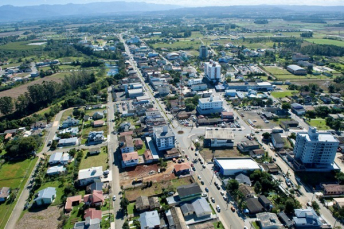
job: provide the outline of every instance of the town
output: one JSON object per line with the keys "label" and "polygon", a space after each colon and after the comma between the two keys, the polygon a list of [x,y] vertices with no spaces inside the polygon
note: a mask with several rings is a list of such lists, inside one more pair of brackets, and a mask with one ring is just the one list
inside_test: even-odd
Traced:
{"label": "town", "polygon": [[[200,8],[186,17],[178,17],[187,13],[176,9],[165,15],[163,10],[152,14],[92,17],[85,21],[77,18],[43,21],[0,23],[0,147],[0,228],[64,228],[68,229],[143,228],[199,229],[212,228],[241,229],[313,228],[344,228],[344,100],[344,43],[342,34],[344,20],[340,12],[319,8],[301,15],[282,7],[280,14],[271,6],[266,6],[261,16],[250,14],[251,8],[237,8],[244,13],[239,17],[222,14],[220,9],[210,9],[205,18]],[[320,16],[311,20],[313,13]]]}

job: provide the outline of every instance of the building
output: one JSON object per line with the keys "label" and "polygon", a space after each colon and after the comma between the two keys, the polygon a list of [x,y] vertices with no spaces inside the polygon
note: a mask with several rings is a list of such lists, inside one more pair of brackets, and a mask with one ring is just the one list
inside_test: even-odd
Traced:
{"label": "building", "polygon": [[124,135],[126,136],[121,136],[119,140],[120,142],[120,147],[122,154],[125,153],[134,152],[135,148],[134,147],[133,140],[131,135]]}
{"label": "building", "polygon": [[261,169],[257,163],[253,160],[250,158],[215,158],[214,161],[216,168],[216,169],[221,175],[226,176],[230,176],[234,175],[238,173],[248,173],[255,170],[259,170]]}
{"label": "building", "polygon": [[5,202],[8,198],[10,195],[10,188],[8,187],[3,187],[1,188],[0,189],[0,203],[3,202]]}
{"label": "building", "polygon": [[105,131],[91,131],[90,133],[89,131],[88,140],[87,139],[88,143],[89,144],[100,143],[104,141],[105,139],[104,134],[103,136],[104,132]]}
{"label": "building", "polygon": [[297,103],[292,103],[291,106],[291,111],[297,115],[299,116],[304,115],[306,111],[302,105]]}
{"label": "building", "polygon": [[158,211],[154,210],[155,211],[148,211],[140,214],[140,216],[139,220],[141,225],[141,229],[150,229],[159,228],[160,226],[160,218],[158,214]]}
{"label": "building", "polygon": [[256,150],[252,150],[250,153],[250,156],[253,158],[260,158],[264,156],[265,154],[265,150],[263,149],[254,149]]}
{"label": "building", "polygon": [[170,85],[166,83],[167,84],[163,84],[157,87],[158,92],[159,94],[159,96],[165,96],[169,94],[170,94]]}
{"label": "building", "polygon": [[310,59],[309,56],[301,54],[302,53],[296,53],[292,55],[292,59],[294,62],[301,61],[308,61]]}
{"label": "building", "polygon": [[344,193],[344,185],[334,184],[323,184],[322,187],[323,187],[323,191],[324,195],[343,195]]}
{"label": "building", "polygon": [[166,125],[165,126],[159,127],[154,127],[153,130],[153,139],[159,151],[160,150],[166,150],[171,149],[175,147],[175,136],[171,129]]}
{"label": "building", "polygon": [[270,210],[272,207],[272,203],[267,197],[263,195],[259,195],[258,198],[258,200],[266,210]]}
{"label": "building", "polygon": [[344,207],[344,198],[333,198],[333,202],[334,206],[338,208],[339,209],[343,207]]}
{"label": "building", "polygon": [[284,141],[280,134],[278,133],[272,133],[271,136],[271,140],[274,147],[274,148],[279,149],[284,148]]}
{"label": "building", "polygon": [[199,49],[199,58],[203,60],[208,58],[209,54],[208,53],[208,47],[204,45],[201,45]]}
{"label": "building", "polygon": [[143,90],[144,89],[140,88],[138,89],[132,89],[128,90],[128,97],[131,98],[136,98],[144,95]]}
{"label": "building", "polygon": [[135,207],[137,211],[144,211],[149,210],[150,206],[149,204],[149,200],[147,196],[141,196],[137,198],[135,203]]}
{"label": "building", "polygon": [[199,101],[197,108],[198,113],[202,115],[210,114],[219,113],[223,111],[223,99],[219,96],[213,96],[213,95],[208,98],[200,98]]}
{"label": "building", "polygon": [[79,125],[80,121],[80,120],[75,119],[69,116],[68,116],[66,120],[64,121],[63,122],[61,126],[61,129],[67,128],[72,126],[76,126]]}
{"label": "building", "polygon": [[50,166],[51,165],[60,164],[66,165],[64,164],[68,164],[68,163],[71,159],[70,155],[67,153],[59,152],[55,152],[57,153],[53,153],[50,157],[48,162]]}
{"label": "building", "polygon": [[104,121],[102,120],[97,120],[93,122],[93,127],[96,127],[94,128],[98,127],[102,127],[104,125]]}
{"label": "building", "polygon": [[295,158],[301,162],[306,166],[313,167],[326,167],[334,163],[334,161],[339,144],[339,141],[330,133],[319,133],[315,127],[309,127],[308,132],[301,132],[297,133],[296,142],[294,147],[294,151]]}
{"label": "building", "polygon": [[321,228],[323,224],[320,218],[316,213],[313,208],[308,208],[306,209],[295,209],[294,212],[295,213],[295,217],[293,217],[294,225],[295,228],[298,229],[314,229]]}
{"label": "building", "polygon": [[66,171],[66,167],[65,169],[64,166],[60,165],[61,166],[55,166],[48,168],[46,174],[49,175],[55,175],[63,173]]}
{"label": "building", "polygon": [[257,220],[259,225],[261,229],[278,229],[283,227],[283,226],[279,220],[276,214],[275,213],[263,212],[264,213],[260,213],[256,214]]}
{"label": "building", "polygon": [[222,119],[226,119],[227,121],[232,122],[234,121],[234,113],[232,112],[225,111],[221,112],[221,117]]}
{"label": "building", "polygon": [[208,87],[207,84],[202,83],[200,84],[196,84],[191,86],[191,90],[194,91],[203,91],[207,90]]}
{"label": "building", "polygon": [[81,195],[79,195],[75,196],[67,197],[65,205],[65,210],[66,212],[70,212],[73,208],[73,206],[76,206],[80,204],[83,200]]}
{"label": "building", "polygon": [[205,198],[199,198],[195,200],[194,200],[190,203],[185,203],[180,206],[182,212],[184,216],[184,217],[190,215],[194,214],[197,218],[203,218],[201,219],[208,218],[210,219],[211,213],[212,215],[212,210],[209,205]]}
{"label": "building", "polygon": [[295,75],[307,75],[307,71],[303,68],[299,67],[301,66],[295,65],[289,65],[288,67],[287,65],[287,70],[291,73]]}
{"label": "building", "polygon": [[254,214],[259,213],[264,211],[264,208],[259,201],[258,198],[250,198],[246,200],[246,204],[247,208],[248,209],[250,214]]}
{"label": "building", "polygon": [[159,160],[159,156],[158,151],[155,146],[153,139],[150,137],[145,137],[146,141],[149,151],[146,150],[145,155],[145,159],[154,161],[158,161]]}
{"label": "building", "polygon": [[234,136],[231,130],[227,129],[208,129],[210,128],[206,129],[204,140],[204,146],[214,148],[219,147],[232,148],[234,145]]}
{"label": "building", "polygon": [[97,218],[95,219],[91,219],[90,217],[86,217],[88,218],[85,218],[85,221],[81,221],[77,222],[74,224],[74,228],[72,229],[91,229],[89,228],[99,229],[101,228],[100,225],[101,220]]}
{"label": "building", "polygon": [[191,183],[193,184],[179,186],[177,189],[178,194],[181,201],[190,201],[197,198],[201,197],[202,191],[200,187],[197,183]]}
{"label": "building", "polygon": [[225,96],[231,97],[235,97],[237,93],[237,91],[232,89],[233,90],[225,90]]}
{"label": "building", "polygon": [[245,198],[249,198],[254,197],[255,193],[254,188],[250,186],[244,184],[240,184],[238,190],[240,192],[244,195]]}
{"label": "building", "polygon": [[174,167],[174,172],[176,176],[179,176],[186,175],[190,174],[191,166],[190,167],[189,163],[182,163],[180,164],[176,164]]}
{"label": "building", "polygon": [[86,191],[87,193],[91,193],[95,190],[99,191],[103,190],[103,182],[102,182],[99,180],[93,180],[95,181],[86,187]]}
{"label": "building", "polygon": [[289,128],[295,128],[299,126],[299,123],[296,121],[282,121],[280,125],[284,130],[289,130]]}
{"label": "building", "polygon": [[98,166],[100,167],[93,167],[86,169],[79,170],[78,175],[78,181],[80,186],[85,186],[91,183],[93,183],[95,179],[100,179],[103,174],[102,166]]}
{"label": "building", "polygon": [[190,87],[194,85],[202,84],[202,78],[195,78],[197,79],[193,78],[191,79],[189,79],[188,82],[188,86],[190,86]]}
{"label": "building", "polygon": [[167,159],[169,159],[181,157],[180,151],[176,148],[172,148],[171,150],[167,150],[165,154],[164,153],[164,158]]}
{"label": "building", "polygon": [[88,194],[83,197],[84,201],[85,204],[93,207],[100,206],[102,206],[104,202],[105,199],[104,198],[103,191],[101,190],[94,190],[93,189],[92,194]]}
{"label": "building", "polygon": [[255,90],[256,91],[270,91],[274,90],[274,86],[270,84],[272,83],[266,82],[231,82],[226,84],[226,90],[236,90],[238,96],[238,92],[241,91]]}
{"label": "building", "polygon": [[256,149],[259,149],[259,143],[257,141],[253,140],[244,140],[237,144],[237,148],[242,152],[249,152]]}
{"label": "building", "polygon": [[278,217],[285,227],[290,228],[292,227],[293,223],[293,222],[284,212],[280,212],[276,215],[278,215]]}
{"label": "building", "polygon": [[88,208],[90,209],[86,209],[84,212],[84,218],[86,219],[88,218],[93,219],[97,219],[101,220],[102,218],[102,212],[101,210],[97,210],[94,208]]}
{"label": "building", "polygon": [[247,184],[245,185],[251,186],[251,182],[249,177],[244,174],[241,173],[235,177],[235,180],[237,180],[239,184]]}
{"label": "building", "polygon": [[55,187],[48,187],[44,189],[40,191],[39,191],[37,196],[34,200],[34,202],[38,205],[43,205],[50,204],[55,200],[56,196],[56,191]]}
{"label": "building", "polygon": [[133,152],[131,152],[122,154],[122,160],[123,158],[122,165],[125,167],[129,167],[136,166],[139,162],[139,157],[137,152],[135,151]]}
{"label": "building", "polygon": [[61,139],[58,141],[58,147],[70,146],[77,145],[78,143],[78,138],[76,137],[71,137],[73,138]]}
{"label": "building", "polygon": [[92,115],[92,119],[94,120],[98,120],[104,118],[104,113],[102,112],[96,112]]}
{"label": "building", "polygon": [[218,63],[212,60],[208,61],[210,62],[205,62],[204,65],[204,75],[209,81],[213,82],[217,82],[221,80],[221,65]]}

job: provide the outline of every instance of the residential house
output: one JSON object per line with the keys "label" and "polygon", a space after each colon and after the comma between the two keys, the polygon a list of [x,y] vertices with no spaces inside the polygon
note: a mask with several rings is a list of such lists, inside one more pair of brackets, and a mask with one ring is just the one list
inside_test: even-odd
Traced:
{"label": "residential house", "polygon": [[98,210],[94,208],[88,208],[90,209],[86,209],[84,212],[84,218],[86,219],[88,218],[93,219],[97,219],[101,220],[102,218],[102,211],[100,210]]}
{"label": "residential house", "polygon": [[65,210],[66,212],[70,212],[73,208],[73,206],[76,206],[80,204],[83,200],[81,195],[79,195],[75,196],[67,197],[65,205]]}
{"label": "residential house", "polygon": [[294,62],[303,61],[308,61],[310,59],[309,56],[301,54],[302,53],[296,53],[292,55],[292,59]]}
{"label": "residential house", "polygon": [[150,210],[160,209],[160,204],[159,197],[153,196],[155,197],[149,197],[149,204]]}
{"label": "residential house", "polygon": [[105,131],[91,131],[90,133],[89,131],[88,140],[88,144],[100,143],[104,141],[105,139],[104,134],[103,136],[104,132]]}
{"label": "residential house", "polygon": [[100,227],[101,225],[100,224],[101,220],[97,218],[93,219],[92,219],[89,217],[85,218],[85,221],[81,221],[77,222],[74,224],[74,228],[72,229],[99,229],[102,227]]}
{"label": "residential house", "polygon": [[277,215],[278,215],[278,217],[285,227],[290,228],[293,226],[293,223],[291,219],[283,212],[279,212]]}
{"label": "residential house", "polygon": [[92,119],[95,120],[103,119],[104,117],[104,113],[102,112],[96,112],[92,115]]}
{"label": "residential house", "polygon": [[134,147],[133,140],[131,135],[124,135],[126,136],[122,136],[119,138],[120,144],[120,146],[122,154],[125,153],[134,152],[135,148]]}
{"label": "residential house", "polygon": [[88,121],[90,118],[90,116],[88,115],[84,115],[83,119],[84,121]]}
{"label": "residential house", "polygon": [[296,115],[301,116],[305,114],[305,111],[304,107],[300,104],[296,103],[292,103],[291,106],[291,111],[296,114]]}
{"label": "residential house", "polygon": [[283,227],[283,226],[279,220],[276,214],[274,213],[262,212],[264,213],[260,213],[256,214],[257,220],[260,227],[260,229],[279,229]]}
{"label": "residential house", "polygon": [[174,172],[176,176],[179,176],[186,175],[190,174],[191,166],[186,162],[187,163],[176,164],[174,167]]}
{"label": "residential house", "polygon": [[264,208],[259,201],[258,198],[250,198],[246,200],[247,209],[248,209],[250,214],[254,214],[259,213],[264,211]]}
{"label": "residential house", "polygon": [[306,209],[295,209],[294,211],[295,215],[293,218],[294,223],[294,227],[297,229],[307,229],[311,228],[313,229],[322,228],[323,223],[321,220],[321,219],[316,213],[313,208],[308,208]]}
{"label": "residential house", "polygon": [[326,195],[343,195],[344,193],[344,185],[334,184],[324,184],[322,185],[323,189],[323,194]]}
{"label": "residential house", "polygon": [[240,184],[238,190],[239,191],[243,194],[245,198],[249,198],[254,196],[255,194],[253,187],[243,184]]}
{"label": "residential house", "polygon": [[251,186],[251,183],[250,178],[242,173],[241,173],[235,177],[235,180],[237,180],[239,184],[244,184],[250,186]]}
{"label": "residential house", "polygon": [[237,148],[242,152],[248,152],[252,150],[259,149],[259,145],[257,141],[253,140],[244,140],[237,144]]}
{"label": "residential house", "polygon": [[151,151],[152,150],[147,149],[146,149],[143,156],[144,156],[145,165],[146,164],[155,162],[154,161],[153,155]]}
{"label": "residential house", "polygon": [[201,196],[202,192],[201,188],[200,187],[197,183],[193,183],[189,185],[183,185],[178,187],[177,190],[179,197],[181,201],[188,201],[192,200]]}
{"label": "residential house", "polygon": [[284,130],[288,130],[292,127],[294,127],[294,128],[300,125],[299,124],[297,121],[281,121],[280,127],[281,126]]}
{"label": "residential house", "polygon": [[78,145],[78,138],[76,137],[71,137],[73,138],[61,139],[58,141],[58,147],[70,146],[77,145]]}
{"label": "residential house", "polygon": [[157,210],[153,210],[155,211],[147,211],[143,213],[140,214],[140,216],[139,220],[141,225],[141,229],[150,229],[159,228],[160,226],[160,218]]}
{"label": "residential house", "polygon": [[86,169],[79,170],[78,175],[78,181],[80,186],[85,186],[94,182],[95,179],[100,179],[103,174],[102,166],[98,166],[100,167],[93,167]]}
{"label": "residential house", "polygon": [[259,195],[258,198],[258,200],[265,209],[268,210],[272,209],[272,203],[267,197],[263,195]]}
{"label": "residential house", "polygon": [[103,190],[103,182],[102,182],[99,180],[94,180],[94,183],[92,183],[86,187],[86,191],[87,193],[91,193],[96,190],[96,191],[100,191]]}
{"label": "residential house", "polygon": [[79,128],[77,127],[70,127],[65,129],[64,129],[60,131],[59,132],[60,136],[62,134],[67,134],[67,133],[71,135],[73,137],[74,137],[78,134],[79,130]]}
{"label": "residential house", "polygon": [[47,124],[46,121],[38,121],[34,123],[30,126],[31,128],[32,129],[42,129],[46,128]]}
{"label": "residential house", "polygon": [[250,152],[250,156],[253,158],[260,158],[265,155],[265,150],[263,149],[255,149]]}
{"label": "residential house", "polygon": [[334,207],[335,207],[339,209],[343,207],[344,207],[344,198],[333,198],[333,203]]}
{"label": "residential house", "polygon": [[270,173],[274,174],[279,172],[279,166],[278,168],[277,164],[273,163],[267,163],[269,164],[264,164],[262,165],[265,170],[269,173]]}
{"label": "residential house", "polygon": [[135,206],[136,210],[139,211],[144,211],[149,210],[150,206],[148,197],[146,196],[140,196],[136,199]]}
{"label": "residential house", "polygon": [[212,129],[206,129],[206,131],[204,139],[204,146],[206,147],[210,147],[214,148],[215,147],[219,147],[232,148],[234,145],[234,136],[231,130],[227,129],[214,129],[210,128]]}
{"label": "residential house", "polygon": [[125,167],[129,167],[136,166],[139,162],[139,157],[137,152],[135,150],[134,152],[124,153],[122,155],[122,165]]}
{"label": "residential house", "polygon": [[0,190],[0,203],[3,202],[5,202],[8,198],[10,195],[10,191],[11,191],[9,187],[2,187]]}
{"label": "residential house", "polygon": [[184,217],[189,215],[193,215],[193,214],[198,218],[203,218],[201,219],[207,218],[211,219],[212,210],[209,205],[205,198],[198,198],[189,203],[183,203],[180,207]]}
{"label": "residential house", "polygon": [[80,121],[80,120],[75,119],[69,116],[68,116],[66,120],[64,121],[63,122],[61,126],[62,129],[67,128],[72,126],[76,126],[79,125]]}
{"label": "residential house", "polygon": [[61,164],[63,165],[68,164],[68,163],[71,159],[70,155],[67,153],[61,152],[58,152],[54,153],[50,156],[49,161],[48,160],[49,165]]}
{"label": "residential house", "polygon": [[91,155],[96,155],[100,154],[101,150],[100,148],[91,148],[93,149],[89,149],[88,155],[93,156]]}
{"label": "residential house", "polygon": [[98,127],[102,127],[104,125],[104,121],[102,120],[97,120],[93,122],[93,126],[94,128]]}
{"label": "residential house", "polygon": [[279,149],[284,148],[284,144],[285,144],[283,139],[279,133],[272,133],[271,136],[271,140],[274,147],[274,148]]}
{"label": "residential house", "polygon": [[46,174],[49,175],[55,175],[63,173],[67,170],[66,169],[63,165],[58,165],[60,166],[55,166],[48,168]]}
{"label": "residential house", "polygon": [[103,191],[95,190],[91,193],[93,194],[88,194],[84,196],[84,202],[86,205],[93,206],[102,206],[104,202],[104,200]]}
{"label": "residential house", "polygon": [[34,200],[34,202],[38,205],[45,205],[50,204],[55,200],[56,196],[56,188],[54,187],[48,187],[44,189],[40,191],[39,191],[37,196]]}
{"label": "residential house", "polygon": [[164,153],[164,158],[167,159],[177,158],[181,156],[180,151],[176,148],[172,148],[171,150],[167,150],[165,154]]}

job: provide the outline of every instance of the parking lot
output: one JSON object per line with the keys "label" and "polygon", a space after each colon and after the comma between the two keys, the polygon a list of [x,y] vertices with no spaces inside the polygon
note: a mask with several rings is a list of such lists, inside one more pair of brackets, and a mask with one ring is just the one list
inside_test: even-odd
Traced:
{"label": "parking lot", "polygon": [[278,126],[278,124],[272,120],[268,120],[268,123],[264,122],[264,120],[259,116],[261,115],[257,114],[262,112],[261,109],[258,109],[254,110],[246,110],[248,111],[240,110],[238,112],[239,114],[243,114],[244,115],[243,120],[250,125],[249,121],[247,120],[251,120],[253,124],[254,124],[256,129],[271,129],[277,126]]}

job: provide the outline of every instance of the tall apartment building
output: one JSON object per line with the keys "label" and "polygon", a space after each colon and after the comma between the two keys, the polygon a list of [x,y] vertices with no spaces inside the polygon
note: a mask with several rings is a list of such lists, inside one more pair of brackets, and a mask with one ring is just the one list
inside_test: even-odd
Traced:
{"label": "tall apartment building", "polygon": [[332,134],[328,133],[319,133],[315,127],[309,127],[308,132],[300,132],[297,134],[296,141],[294,148],[294,152],[295,158],[302,162],[306,167],[319,167],[317,168],[326,167],[329,165],[333,164],[336,154],[337,149],[339,145],[339,141]]}
{"label": "tall apartment building", "polygon": [[221,65],[218,63],[212,60],[208,61],[210,62],[205,62],[204,65],[204,76],[208,78],[209,80],[213,82],[217,82],[221,80]]}
{"label": "tall apartment building", "polygon": [[159,151],[160,150],[166,150],[171,149],[175,147],[175,136],[171,129],[167,126],[164,126],[160,127],[154,127],[153,130],[153,139]]}
{"label": "tall apartment building", "polygon": [[199,49],[199,57],[200,59],[204,59],[208,58],[208,47],[204,45],[201,45]]}
{"label": "tall apartment building", "polygon": [[200,98],[199,101],[197,108],[197,111],[201,114],[207,114],[218,113],[223,111],[223,99],[219,96],[211,96],[207,98]]}

